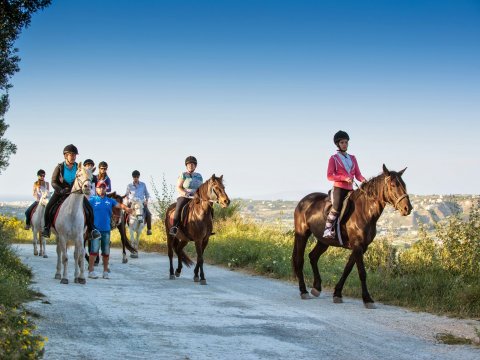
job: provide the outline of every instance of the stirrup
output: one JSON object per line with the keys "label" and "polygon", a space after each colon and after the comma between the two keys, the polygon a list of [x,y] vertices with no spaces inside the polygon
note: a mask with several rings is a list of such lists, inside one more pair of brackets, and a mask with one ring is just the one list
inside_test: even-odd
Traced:
{"label": "stirrup", "polygon": [[31,229],[31,225],[27,224],[25,224],[24,229],[25,230],[30,230]]}
{"label": "stirrup", "polygon": [[177,236],[176,235],[178,231],[178,227],[176,226],[172,226],[169,231],[169,234],[173,236]]}
{"label": "stirrup", "polygon": [[50,238],[50,229],[49,227],[45,227],[43,230],[41,235],[43,236],[41,237]]}
{"label": "stirrup", "polygon": [[335,232],[332,228],[328,228],[324,230],[323,237],[327,239],[334,239],[335,237]]}

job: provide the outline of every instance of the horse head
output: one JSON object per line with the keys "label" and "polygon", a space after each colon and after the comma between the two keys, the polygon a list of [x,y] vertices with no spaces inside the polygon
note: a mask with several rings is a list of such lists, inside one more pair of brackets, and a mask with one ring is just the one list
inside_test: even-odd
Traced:
{"label": "horse head", "polygon": [[223,175],[216,177],[214,173],[211,178],[207,180],[208,188],[208,194],[209,200],[216,202],[223,208],[229,207],[230,201],[228,196],[225,191],[225,187],[223,183]]}
{"label": "horse head", "polygon": [[132,200],[131,198],[131,208],[133,211],[131,215],[131,219],[135,219],[136,218],[139,222],[143,222],[144,210],[144,205],[142,200],[137,198],[133,198]]}
{"label": "horse head", "polygon": [[406,185],[401,176],[405,172],[406,168],[398,172],[388,170],[386,166],[383,163],[384,187],[385,200],[389,203],[394,206],[394,208],[400,212],[402,216],[406,216],[410,214],[413,208],[410,201],[406,188]]}
{"label": "horse head", "polygon": [[47,189],[46,191],[42,192],[42,194],[39,200],[39,205],[42,206],[46,206],[48,203],[50,197],[50,193]]}
{"label": "horse head", "polygon": [[92,170],[86,167],[82,166],[82,162],[79,162],[74,183],[72,187],[72,193],[82,193],[85,195],[89,195],[90,193],[93,176]]}

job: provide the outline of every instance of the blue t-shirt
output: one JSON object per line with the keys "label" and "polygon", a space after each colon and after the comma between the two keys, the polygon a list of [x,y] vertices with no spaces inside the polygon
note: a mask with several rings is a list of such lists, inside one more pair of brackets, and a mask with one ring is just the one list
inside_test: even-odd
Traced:
{"label": "blue t-shirt", "polygon": [[65,162],[63,167],[64,169],[64,171],[63,176],[66,183],[68,183],[71,187],[73,183],[74,182],[77,170],[77,163],[74,163],[73,167],[72,165],[72,169],[69,169],[66,164]]}
{"label": "blue t-shirt", "polygon": [[202,175],[198,173],[194,172],[191,174],[187,172],[182,172],[179,177],[179,178],[183,179],[183,187],[185,190],[189,190],[192,192],[194,192],[202,185],[203,181]]}
{"label": "blue t-shirt", "polygon": [[112,214],[112,209],[117,205],[117,201],[113,199],[106,196],[103,198],[97,195],[90,198],[89,201],[92,206],[94,213],[94,224],[98,231],[111,231],[110,221]]}

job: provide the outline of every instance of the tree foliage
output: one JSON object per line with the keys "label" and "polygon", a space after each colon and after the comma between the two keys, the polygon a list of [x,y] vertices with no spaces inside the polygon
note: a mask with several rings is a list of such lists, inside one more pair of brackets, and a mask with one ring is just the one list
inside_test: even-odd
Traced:
{"label": "tree foliage", "polygon": [[18,55],[18,50],[14,45],[20,34],[23,29],[29,26],[33,13],[50,5],[51,0],[0,0],[0,99],[0,173],[8,167],[10,155],[16,154],[17,146],[4,137],[5,133],[9,126],[5,121],[5,115],[9,107],[9,102],[8,91],[12,86],[10,82],[11,77],[19,70],[20,57]]}

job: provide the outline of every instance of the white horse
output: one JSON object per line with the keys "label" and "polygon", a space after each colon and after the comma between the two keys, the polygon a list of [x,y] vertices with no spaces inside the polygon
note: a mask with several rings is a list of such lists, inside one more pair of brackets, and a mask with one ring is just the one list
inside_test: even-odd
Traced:
{"label": "white horse", "polygon": [[[44,220],[45,208],[49,200],[50,194],[48,190],[43,191],[38,204],[32,216],[31,222],[33,235],[34,255],[44,256],[42,258],[48,258],[46,251],[46,239],[41,235],[44,227]],[[37,244],[40,239],[40,251],[38,253]]]}
{"label": "white horse", "polygon": [[133,258],[138,258],[138,249],[140,236],[143,229],[145,225],[144,216],[144,206],[143,201],[137,198],[134,198],[130,200],[132,212],[129,217],[127,224],[130,232],[130,240],[133,247],[137,252],[136,253],[132,253],[129,255]]}
{"label": "white horse", "polygon": [[[85,253],[84,246],[84,234],[86,229],[83,203],[85,196],[90,194],[90,190],[92,178],[92,171],[78,163],[78,168],[74,182],[70,194],[61,205],[55,223],[55,227],[54,231],[57,236],[57,263],[55,279],[61,279],[61,284],[68,284],[67,271],[68,258],[67,249],[67,245],[68,241],[73,241],[75,246],[74,255],[75,272],[74,279],[75,283],[86,284],[84,272],[84,257]],[[61,275],[61,266],[63,262],[63,275]]]}

